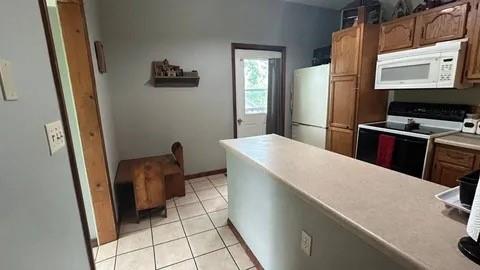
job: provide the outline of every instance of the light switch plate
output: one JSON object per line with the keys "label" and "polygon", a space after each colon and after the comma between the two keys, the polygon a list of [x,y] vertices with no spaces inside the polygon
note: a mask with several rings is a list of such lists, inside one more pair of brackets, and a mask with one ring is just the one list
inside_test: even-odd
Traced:
{"label": "light switch plate", "polygon": [[13,79],[11,67],[11,63],[8,61],[0,59],[0,86],[2,90],[4,98],[7,101],[13,101],[18,99],[16,88]]}
{"label": "light switch plate", "polygon": [[304,253],[308,256],[311,256],[311,249],[312,239],[310,235],[309,235],[304,231],[302,231],[301,236],[301,248]]}
{"label": "light switch plate", "polygon": [[46,133],[50,150],[50,154],[52,155],[59,150],[65,146],[65,137],[62,122],[59,120],[45,125]]}

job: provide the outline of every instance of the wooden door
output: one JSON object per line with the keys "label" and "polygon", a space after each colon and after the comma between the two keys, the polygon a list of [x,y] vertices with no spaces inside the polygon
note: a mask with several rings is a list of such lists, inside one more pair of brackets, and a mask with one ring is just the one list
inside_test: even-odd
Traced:
{"label": "wooden door", "polygon": [[445,162],[441,161],[435,161],[434,165],[433,170],[432,180],[437,183],[449,187],[454,187],[458,185],[457,180],[461,177],[469,173],[473,169],[465,167]]}
{"label": "wooden door", "polygon": [[413,46],[414,35],[415,25],[415,17],[408,17],[401,19],[397,19],[393,21],[381,24],[379,42],[379,52],[383,53],[384,52],[392,51],[401,49],[410,48]]}
{"label": "wooden door", "polygon": [[476,17],[473,19],[474,23],[471,29],[471,35],[469,32],[469,45],[467,57],[466,63],[467,61],[466,69],[467,67],[466,77],[469,81],[480,82],[480,8],[476,8],[475,14],[469,15]]}
{"label": "wooden door", "polygon": [[462,38],[466,35],[467,14],[468,16],[469,3],[465,3],[458,5],[450,5],[443,8],[434,9],[433,11],[423,13],[417,17],[417,26],[420,32],[419,40],[419,44],[422,45],[432,44],[438,42]]}
{"label": "wooden door", "polygon": [[66,51],[78,120],[87,173],[92,199],[97,230],[99,245],[117,239],[117,234],[115,214],[113,205],[111,188],[105,151],[97,98],[90,48],[86,26],[83,5],[75,1],[70,1],[66,2],[58,1],[58,8]]}
{"label": "wooden door", "polygon": [[332,77],[331,80],[330,92],[329,113],[329,127],[334,127],[348,129],[353,129],[355,124],[355,119],[354,121],[356,106],[357,78],[356,76],[342,76],[340,77]]}
{"label": "wooden door", "polygon": [[352,27],[350,28],[333,33],[332,38],[332,59],[331,68],[332,76],[345,75],[357,75],[358,71],[360,49],[361,39],[361,27]]}
{"label": "wooden door", "polygon": [[352,130],[335,128],[329,128],[329,135],[328,150],[350,157],[353,157],[354,149],[353,151],[354,145],[354,134]]}

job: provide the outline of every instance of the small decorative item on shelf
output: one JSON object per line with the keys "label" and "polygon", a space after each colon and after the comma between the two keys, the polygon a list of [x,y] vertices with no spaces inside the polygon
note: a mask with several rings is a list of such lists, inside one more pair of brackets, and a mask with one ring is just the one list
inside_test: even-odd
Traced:
{"label": "small decorative item on shelf", "polygon": [[197,71],[185,72],[178,66],[170,65],[167,59],[161,61],[156,61],[152,62],[152,82],[153,86],[158,87],[197,87],[199,83],[199,77]]}
{"label": "small decorative item on shelf", "polygon": [[[354,0],[345,6],[341,11],[341,29],[349,28],[355,25],[359,20],[359,15],[365,15],[365,22],[369,24],[377,24],[382,22],[382,14],[381,3],[377,0]],[[359,10],[360,6],[365,8],[365,14],[359,14]]]}
{"label": "small decorative item on shelf", "polygon": [[443,5],[457,1],[455,0],[424,0],[424,2],[419,4],[413,11],[413,13],[416,13],[430,9]]}
{"label": "small decorative item on shelf", "polygon": [[398,18],[409,15],[410,13],[410,9],[407,3],[406,4],[406,0],[397,0],[396,5],[395,3],[394,10],[392,16],[392,18]]}

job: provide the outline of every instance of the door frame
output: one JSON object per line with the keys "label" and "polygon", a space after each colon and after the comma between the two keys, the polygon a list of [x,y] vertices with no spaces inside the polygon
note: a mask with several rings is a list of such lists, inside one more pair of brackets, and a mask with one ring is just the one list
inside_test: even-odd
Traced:
{"label": "door frame", "polygon": [[94,270],[95,266],[93,256],[88,225],[79,177],[78,168],[76,164],[76,157],[74,151],[71,129],[68,121],[67,110],[65,103],[65,99],[61,82],[58,61],[56,56],[52,31],[48,14],[48,10],[46,0],[38,0],[44,30],[45,34],[51,68],[56,91],[57,98],[61,117],[64,129],[66,145],[72,177],[76,200],[82,226],[84,240],[87,251],[87,256],[89,261],[90,269]]}
{"label": "door frame", "polygon": [[240,49],[246,50],[273,51],[281,53],[282,61],[282,72],[281,79],[282,77],[281,98],[281,105],[282,110],[281,113],[282,121],[283,125],[282,134],[283,135],[285,131],[285,96],[286,74],[286,46],[261,45],[257,44],[235,43],[231,43],[231,48],[232,76],[233,112],[233,124],[234,138],[237,138],[237,115],[236,84],[236,78],[235,55],[235,50]]}
{"label": "door frame", "polygon": [[[93,56],[90,43],[90,39],[85,12],[85,5],[83,0],[57,0],[58,3],[67,4],[74,4],[80,6],[80,15],[83,22],[82,25],[85,35],[86,49],[88,65],[88,72],[92,82],[93,99],[95,102],[96,111],[99,126],[98,133],[101,139],[101,145],[103,152],[105,171],[108,188],[105,190],[109,192],[111,210],[112,208],[111,215],[113,219],[114,233],[113,238],[101,239],[100,234],[105,235],[105,233],[99,230],[99,226],[97,221],[99,213],[94,204],[92,195],[92,200],[93,210],[96,222],[97,238],[97,242],[99,245],[113,241],[118,239],[119,231],[118,221],[114,201],[114,197],[115,195],[112,184],[107,155],[103,129],[103,125],[100,113],[100,109],[98,101],[98,95],[93,60]],[[94,188],[91,184],[90,178],[89,181],[89,190],[91,194],[94,192]],[[87,163],[87,159],[85,159],[87,174],[88,176],[89,167]],[[58,10],[60,18],[60,23],[62,24],[60,7]],[[82,138],[82,149],[85,149],[84,143]],[[80,136],[82,137],[82,129],[80,126]],[[66,45],[67,55],[67,62],[68,60],[68,49]],[[77,105],[75,102],[75,107],[78,113]],[[111,216],[109,212],[107,216]],[[64,43],[66,43],[65,38],[64,39]],[[75,89],[74,92],[73,90],[75,97]]]}

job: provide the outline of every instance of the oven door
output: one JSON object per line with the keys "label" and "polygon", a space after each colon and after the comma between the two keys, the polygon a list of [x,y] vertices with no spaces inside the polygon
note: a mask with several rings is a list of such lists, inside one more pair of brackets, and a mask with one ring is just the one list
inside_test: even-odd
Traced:
{"label": "oven door", "polygon": [[439,74],[440,60],[440,54],[429,54],[391,60],[378,61],[376,71],[375,89],[407,89],[430,88],[437,88]]}
{"label": "oven door", "polygon": [[359,131],[356,158],[373,164],[377,164],[377,156],[378,152],[379,136],[383,134],[395,137],[395,144],[392,159],[392,165],[391,169],[400,172],[420,178],[422,178],[422,176],[425,164],[425,158],[427,151],[428,140],[426,139],[407,136],[395,134],[362,128],[360,128]]}

